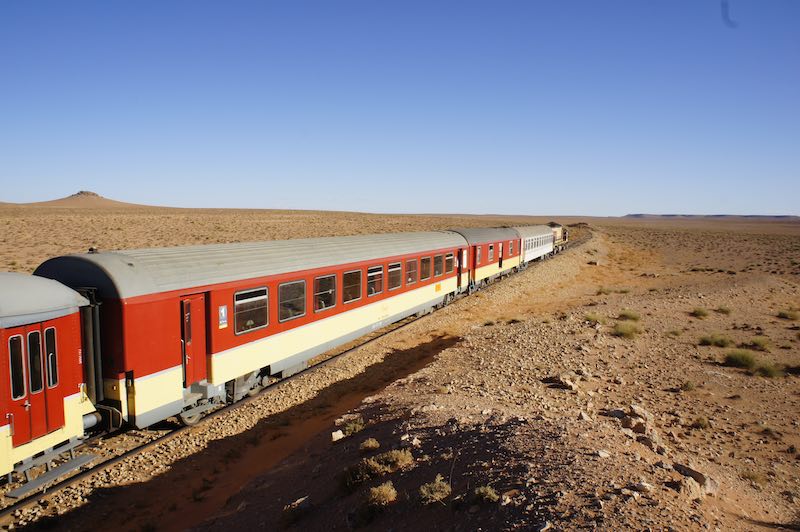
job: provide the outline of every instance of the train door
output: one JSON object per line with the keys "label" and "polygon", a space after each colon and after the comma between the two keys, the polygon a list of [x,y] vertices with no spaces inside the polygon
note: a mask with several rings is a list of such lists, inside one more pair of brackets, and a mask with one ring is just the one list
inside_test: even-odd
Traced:
{"label": "train door", "polygon": [[504,247],[504,243],[500,242],[502,243],[499,243],[499,268],[502,269],[503,265],[503,259],[504,251],[503,253]]}
{"label": "train door", "polygon": [[206,357],[205,298],[204,294],[195,294],[183,298],[181,302],[182,320],[182,340],[184,380],[184,387],[188,387],[192,384],[206,379]]}
{"label": "train door", "polygon": [[31,428],[29,411],[31,407],[28,397],[28,388],[26,366],[26,354],[24,329],[20,329],[19,333],[13,333],[9,335],[7,343],[7,355],[10,379],[10,395],[9,410],[6,417],[11,427],[13,446],[18,446],[31,441]]}
{"label": "train door", "polygon": [[458,251],[458,258],[457,281],[457,285],[460,289],[462,286],[462,276],[465,270],[468,271],[467,254],[467,249],[462,249]]}
{"label": "train door", "polygon": [[27,349],[28,399],[31,438],[37,438],[44,435],[48,432],[47,421],[47,405],[44,390],[44,369],[42,347],[41,328],[39,324],[26,327]]}
{"label": "train door", "polygon": [[45,396],[47,408],[47,431],[51,432],[65,426],[64,400],[66,389],[60,383],[58,348],[57,344],[58,338],[56,327],[45,322],[42,326],[43,333],[42,338],[44,375],[45,379]]}

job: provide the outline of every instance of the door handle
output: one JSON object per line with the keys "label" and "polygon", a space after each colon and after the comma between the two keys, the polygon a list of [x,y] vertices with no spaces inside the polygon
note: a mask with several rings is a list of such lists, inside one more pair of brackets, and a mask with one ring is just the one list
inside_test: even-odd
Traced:
{"label": "door handle", "polygon": [[27,399],[23,405],[23,407],[27,410],[29,410],[31,405],[29,401]]}
{"label": "door handle", "polygon": [[14,421],[14,417],[13,413],[9,413],[5,415],[8,421],[9,419],[11,436],[14,436],[15,432]]}

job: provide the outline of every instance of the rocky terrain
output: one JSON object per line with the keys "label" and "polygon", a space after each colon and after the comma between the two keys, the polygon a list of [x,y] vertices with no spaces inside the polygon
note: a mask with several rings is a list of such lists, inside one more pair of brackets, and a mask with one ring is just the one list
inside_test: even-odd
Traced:
{"label": "rocky terrain", "polygon": [[[201,528],[460,530],[493,529],[692,529],[747,530],[797,527],[800,504],[800,407],[800,269],[800,226],[791,223],[625,220],[589,220],[592,238],[557,256],[267,392],[238,410],[109,469],[15,516],[15,524],[80,530],[103,524],[130,530]],[[12,228],[0,246],[3,261],[27,244],[43,243],[13,268],[29,271],[40,255],[75,251],[100,243],[104,248],[230,240],[238,234],[268,238],[499,223],[500,218],[396,217],[342,213],[107,211],[31,210],[0,210],[0,223]],[[102,445],[123,445],[153,437],[153,431],[134,431]],[[49,221],[62,227],[64,238],[44,230]],[[93,227],[91,242],[79,229]]]}

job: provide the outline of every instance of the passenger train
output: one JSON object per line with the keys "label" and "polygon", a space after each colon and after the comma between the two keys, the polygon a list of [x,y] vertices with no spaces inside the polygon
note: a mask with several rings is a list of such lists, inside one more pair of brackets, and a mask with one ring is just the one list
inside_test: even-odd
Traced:
{"label": "passenger train", "polygon": [[272,379],[287,377],[305,368],[313,357],[393,322],[443,306],[462,294],[469,294],[497,278],[564,249],[569,232],[558,224],[537,226],[457,229],[444,231],[369,235],[102,252],[96,251],[52,258],[40,265],[32,275],[0,273],[0,372],[0,472],[11,481],[15,472],[28,478],[32,467],[49,463],[68,452],[73,459],[38,479],[41,483],[82,465],[71,451],[92,431],[118,429],[124,426],[143,428],[175,415],[184,424],[195,424],[205,412],[258,391]]}

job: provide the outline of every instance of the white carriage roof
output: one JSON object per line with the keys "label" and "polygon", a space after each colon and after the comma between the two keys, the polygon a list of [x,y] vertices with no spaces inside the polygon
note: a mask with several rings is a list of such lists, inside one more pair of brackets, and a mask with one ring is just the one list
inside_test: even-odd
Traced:
{"label": "white carriage roof", "polygon": [[6,328],[35,323],[64,316],[76,312],[80,306],[84,306],[90,304],[85,298],[73,290],[56,281],[26,274],[7,272],[0,272],[0,328]]}
{"label": "white carriage roof", "polygon": [[80,254],[54,258],[40,265],[35,274],[60,280],[71,286],[94,286],[100,289],[101,296],[125,298],[173,290],[179,290],[214,284],[333,266],[466,245],[464,238],[452,231],[400,233],[206,245],[201,245]]}
{"label": "white carriage roof", "polygon": [[517,226],[513,227],[519,234],[521,238],[534,238],[544,236],[552,235],[553,231],[551,227],[546,225],[534,225],[532,226]]}
{"label": "white carriage roof", "polygon": [[472,245],[505,240],[513,240],[519,238],[517,232],[510,228],[501,227],[499,228],[464,228],[452,229],[452,231],[459,233]]}

